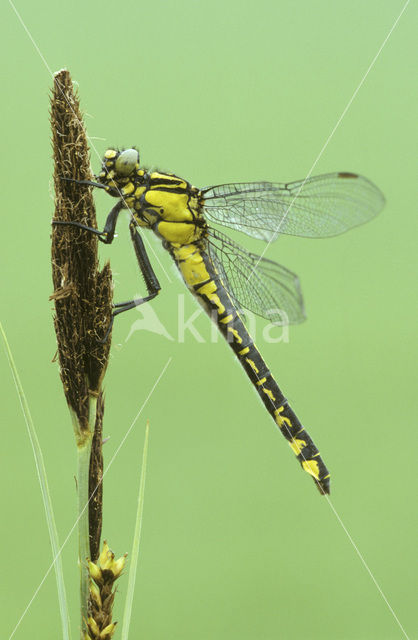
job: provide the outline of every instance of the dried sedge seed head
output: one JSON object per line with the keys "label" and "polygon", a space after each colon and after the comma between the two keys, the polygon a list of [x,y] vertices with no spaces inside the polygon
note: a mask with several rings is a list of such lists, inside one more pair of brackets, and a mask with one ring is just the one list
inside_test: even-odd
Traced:
{"label": "dried sedge seed head", "polygon": [[[72,410],[76,413],[81,429],[87,429],[89,396],[98,392],[108,363],[110,339],[103,345],[99,341],[105,334],[110,322],[112,310],[112,284],[110,267],[107,263],[102,271],[98,271],[97,239],[95,235],[72,226],[52,225],[52,264],[54,292],[50,299],[54,299],[56,315],[55,320],[61,376],[67,401]],[[51,118],[54,164],[55,206],[54,219],[81,222],[89,226],[97,227],[93,200],[90,188],[66,181],[61,178],[87,179],[91,177],[87,140],[77,97],[74,93],[69,71],[63,70],[55,74],[51,103]]]}

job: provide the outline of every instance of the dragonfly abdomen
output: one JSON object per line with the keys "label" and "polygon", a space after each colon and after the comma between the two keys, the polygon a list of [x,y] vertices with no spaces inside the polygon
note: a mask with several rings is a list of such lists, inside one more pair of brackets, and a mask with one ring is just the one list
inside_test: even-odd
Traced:
{"label": "dragonfly abdomen", "polygon": [[[329,473],[314,443],[289,405],[268,367],[254,343],[243,322],[232,300],[219,277],[214,272],[211,278],[201,283],[190,287],[193,292],[200,300],[207,312],[216,323],[223,336],[231,347],[268,411],[295,454],[303,469],[312,476],[319,490],[323,494],[329,493]],[[211,269],[205,259],[206,267]]]}

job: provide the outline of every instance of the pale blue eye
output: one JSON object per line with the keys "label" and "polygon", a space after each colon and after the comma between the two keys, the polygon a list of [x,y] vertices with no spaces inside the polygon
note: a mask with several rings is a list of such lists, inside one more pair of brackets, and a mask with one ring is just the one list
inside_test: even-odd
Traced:
{"label": "pale blue eye", "polygon": [[115,169],[118,174],[123,176],[127,176],[131,174],[134,169],[139,162],[139,155],[137,149],[128,149],[120,153],[120,154],[116,160],[115,165]]}

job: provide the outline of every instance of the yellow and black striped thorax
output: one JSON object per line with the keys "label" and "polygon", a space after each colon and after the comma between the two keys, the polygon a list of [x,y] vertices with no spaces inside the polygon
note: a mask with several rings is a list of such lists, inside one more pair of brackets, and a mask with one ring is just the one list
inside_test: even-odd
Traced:
{"label": "yellow and black striped thorax", "polygon": [[179,246],[198,241],[204,236],[207,225],[202,213],[203,197],[198,189],[185,180],[173,174],[163,173],[156,171],[149,172],[145,169],[140,167],[138,152],[134,149],[120,151],[108,148],[103,159],[102,170],[97,177],[98,182],[104,185],[108,193],[112,196],[122,198],[126,208],[131,209],[139,226],[151,228],[161,239],[170,245]]}

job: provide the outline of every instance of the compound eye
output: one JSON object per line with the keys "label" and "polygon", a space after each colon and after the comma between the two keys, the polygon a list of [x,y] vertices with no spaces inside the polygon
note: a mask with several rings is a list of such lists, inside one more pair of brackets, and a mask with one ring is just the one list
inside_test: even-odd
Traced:
{"label": "compound eye", "polygon": [[128,149],[121,152],[116,160],[115,165],[115,169],[118,174],[123,176],[127,176],[131,174],[134,169],[139,161],[139,152],[135,149]]}

